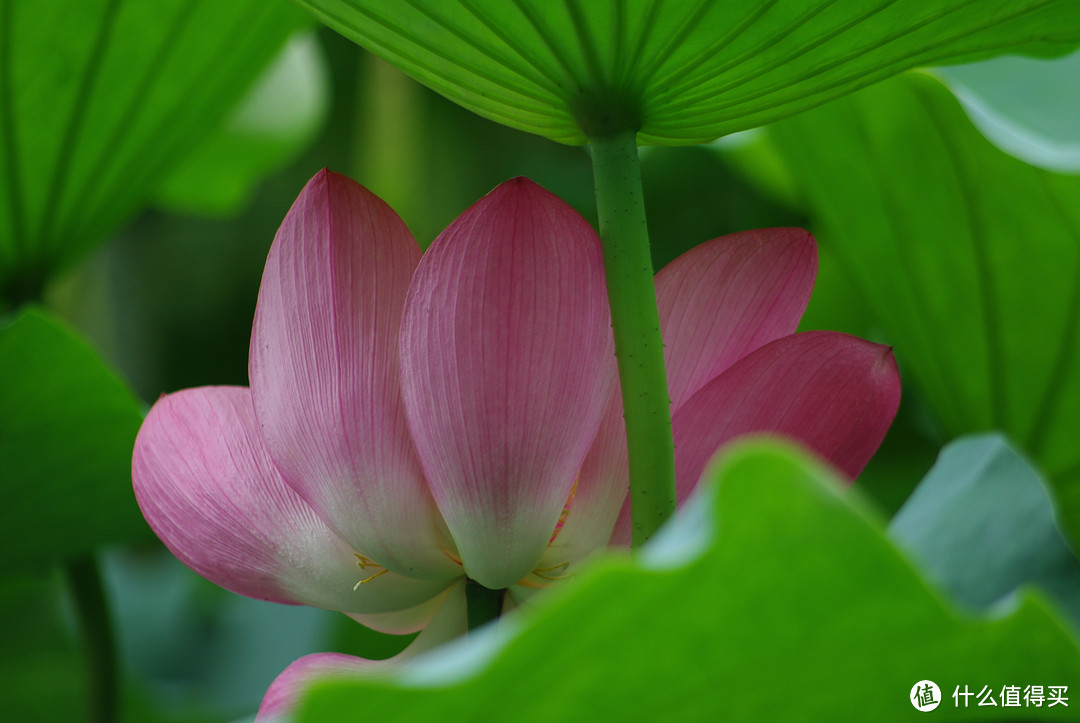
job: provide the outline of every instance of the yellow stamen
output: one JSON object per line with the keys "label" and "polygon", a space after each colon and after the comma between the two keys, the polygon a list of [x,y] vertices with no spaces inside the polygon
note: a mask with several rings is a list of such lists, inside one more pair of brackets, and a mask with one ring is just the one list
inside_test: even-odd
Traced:
{"label": "yellow stamen", "polygon": [[[557,571],[563,571],[567,569],[570,563],[567,561],[554,566],[543,568],[537,568],[531,571],[530,575],[552,582],[556,582],[569,576],[566,575],[553,575],[547,573],[553,573]],[[528,576],[515,583],[524,587],[539,589],[550,587],[550,584],[529,579]]]}
{"label": "yellow stamen", "polygon": [[354,555],[357,559],[357,565],[362,569],[373,566],[376,567],[382,567],[369,558],[358,553],[354,553]]}
{"label": "yellow stamen", "polygon": [[551,581],[556,581],[568,577],[565,575],[550,575],[545,573],[552,573],[556,571],[563,571],[567,569],[569,565],[568,561],[555,566],[544,568],[533,569],[532,574],[543,579]]}
{"label": "yellow stamen", "polygon": [[373,574],[359,581],[353,588],[354,591],[358,590],[360,586],[388,572],[388,569],[365,556],[355,552],[354,555],[357,559],[357,565],[361,570],[365,570],[370,567],[381,568]]}
{"label": "yellow stamen", "polygon": [[360,586],[388,572],[388,569],[384,568],[372,575],[360,581],[354,586],[353,590],[356,591],[358,590]]}

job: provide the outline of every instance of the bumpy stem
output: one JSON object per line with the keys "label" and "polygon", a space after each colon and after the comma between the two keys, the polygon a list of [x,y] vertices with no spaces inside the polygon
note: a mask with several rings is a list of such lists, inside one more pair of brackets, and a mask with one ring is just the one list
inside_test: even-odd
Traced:
{"label": "bumpy stem", "polygon": [[111,723],[117,719],[118,687],[116,655],[107,601],[98,566],[93,558],[87,557],[68,562],[66,571],[79,625],[83,635],[84,655],[87,665],[90,687],[90,699],[88,707],[88,719],[94,723]]}
{"label": "bumpy stem", "polygon": [[466,601],[467,623],[468,629],[472,630],[498,618],[501,613],[503,590],[492,590],[483,586],[469,578],[466,583]]}
{"label": "bumpy stem", "polygon": [[637,147],[633,130],[591,139],[598,217],[626,425],[633,520],[632,532],[634,548],[645,542],[676,511],[674,452],[668,391],[654,285]]}

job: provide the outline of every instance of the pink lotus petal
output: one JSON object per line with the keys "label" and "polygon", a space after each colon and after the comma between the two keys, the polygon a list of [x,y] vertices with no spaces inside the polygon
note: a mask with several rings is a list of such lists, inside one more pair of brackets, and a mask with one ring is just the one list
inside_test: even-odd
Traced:
{"label": "pink lotus petal", "polygon": [[[673,413],[702,386],[756,348],[794,332],[808,303],[816,275],[817,253],[813,236],[801,229],[778,228],[742,232],[718,238],[687,251],[658,272],[655,282]],[[595,441],[583,465],[575,498],[565,524],[545,561],[560,558],[572,563],[607,543],[624,504],[628,508],[627,493],[629,481],[621,397],[617,392],[612,398]]]}
{"label": "pink lotus petal", "polygon": [[469,209],[435,240],[418,267],[406,305],[402,331],[403,393],[410,425],[429,483],[470,577],[493,590],[508,587],[530,572],[545,550],[610,395],[612,343],[599,240],[590,226],[562,201],[524,178],[504,183]]}
{"label": "pink lotus petal", "polygon": [[673,413],[700,388],[744,356],[767,343],[794,333],[809,301],[817,271],[816,241],[803,229],[780,228],[747,231],[718,238],[689,250],[666,266],[656,275],[656,289]]}
{"label": "pink lotus petal", "polygon": [[264,696],[256,716],[255,723],[273,723],[286,720],[302,694],[313,681],[351,680],[374,677],[392,665],[392,660],[370,660],[339,653],[313,653],[297,659],[282,671],[272,683]]}
{"label": "pink lotus petal", "polygon": [[260,439],[248,388],[207,387],[186,390],[161,398],[150,411],[139,432],[134,449],[132,473],[136,497],[146,519],[161,539],[180,560],[204,577],[232,591],[255,598],[293,604],[306,604],[333,610],[378,613],[412,607],[436,595],[450,582],[416,581],[387,572],[354,591],[354,584],[366,575],[357,567],[355,554],[281,478]]}
{"label": "pink lotus petal", "polygon": [[794,439],[820,455],[850,479],[857,477],[882,441],[896,413],[900,398],[900,379],[891,348],[836,332],[807,332],[778,339],[741,360],[694,395],[673,418],[676,447],[676,475],[680,501],[686,498],[716,450],[735,437],[755,432],[774,433]]}
{"label": "pink lotus petal", "polygon": [[269,723],[282,720],[289,714],[308,685],[317,680],[345,680],[374,677],[388,672],[405,660],[464,634],[467,626],[464,587],[464,581],[460,581],[439,598],[440,605],[434,616],[415,640],[401,653],[389,659],[376,661],[335,653],[318,653],[301,657],[288,666],[271,684],[260,706],[255,723]]}
{"label": "pink lotus petal", "polygon": [[[900,398],[900,379],[892,349],[841,333],[817,331],[797,334],[774,341],[740,360],[689,399],[673,417],[678,502],[683,503],[695,487],[708,462],[721,446],[737,437],[752,433],[771,433],[790,438],[820,455],[850,479],[856,478],[881,443],[897,411]],[[629,542],[630,504],[625,505],[611,540],[615,545]]]}
{"label": "pink lotus petal", "polygon": [[398,336],[401,314],[410,279],[422,253],[402,221],[380,199],[346,177],[323,170],[308,183],[282,223],[268,257],[260,290],[250,350],[250,374],[257,415],[270,453],[286,480],[341,536],[381,565],[413,577],[445,578],[461,571],[439,550],[435,509],[409,435],[400,398]]}

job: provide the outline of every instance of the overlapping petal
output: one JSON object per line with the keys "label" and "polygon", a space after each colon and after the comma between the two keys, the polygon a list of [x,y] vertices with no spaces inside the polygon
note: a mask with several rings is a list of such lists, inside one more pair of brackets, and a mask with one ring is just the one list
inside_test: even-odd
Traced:
{"label": "overlapping petal", "polygon": [[771,343],[746,356],[695,394],[672,418],[676,444],[676,477],[681,499],[696,485],[709,459],[721,445],[735,437],[753,432],[774,433],[799,441],[854,481],[880,445],[898,409],[900,397],[899,375],[891,348],[838,332],[815,331],[791,335]]}
{"label": "overlapping petal", "polygon": [[708,382],[749,353],[770,342],[794,333],[809,302],[817,271],[817,251],[813,237],[805,229],[777,228],[746,231],[719,238],[691,249],[663,268],[656,276],[657,303],[665,348],[665,360],[673,413]]}
{"label": "overlapping petal", "polygon": [[402,383],[409,423],[433,494],[454,539],[467,574],[490,589],[506,588],[530,572],[543,554],[604,411],[613,381],[612,344],[599,240],[590,226],[562,201],[524,178],[504,183],[464,213],[434,241],[418,267],[408,297],[402,325]]}
{"label": "overlapping petal", "polygon": [[154,405],[141,428],[135,446],[132,471],[135,493],[144,515],[158,536],[181,561],[211,581],[240,594],[282,603],[305,604],[341,611],[379,613],[411,607],[439,593],[448,583],[413,580],[389,572],[354,590],[360,575],[353,549],[333,533],[313,510],[282,480],[261,439],[248,388],[207,387],[185,390],[162,398]]}
{"label": "overlapping petal", "polygon": [[[809,301],[817,271],[816,243],[805,229],[776,228],[741,232],[711,240],[684,253],[657,273],[655,283],[673,414],[704,385],[756,348],[794,332]],[[584,553],[601,548],[607,541],[626,500],[629,480],[621,396],[614,393],[597,437],[582,467],[577,493],[567,519],[549,555],[549,559],[579,560]]]}
{"label": "overlapping petal", "polygon": [[341,536],[378,563],[411,577],[448,578],[461,572],[440,550],[437,515],[408,431],[401,401],[398,342],[401,314],[409,284],[422,252],[398,215],[373,194],[346,177],[323,170],[307,184],[281,225],[268,257],[262,281],[251,342],[250,375],[257,415],[270,453],[286,480]]}
{"label": "overlapping petal", "polygon": [[[679,501],[685,500],[694,489],[709,459],[727,442],[739,436],[754,433],[782,435],[811,449],[853,481],[880,445],[898,409],[901,391],[899,374],[891,348],[838,332],[815,331],[796,334],[779,339],[742,358],[696,393],[673,416],[677,493]],[[630,543],[630,505],[624,506],[612,538],[618,544]]]}

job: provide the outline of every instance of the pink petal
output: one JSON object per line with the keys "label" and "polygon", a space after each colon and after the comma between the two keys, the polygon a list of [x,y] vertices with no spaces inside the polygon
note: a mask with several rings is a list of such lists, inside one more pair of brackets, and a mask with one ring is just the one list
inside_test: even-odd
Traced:
{"label": "pink petal", "polygon": [[[656,275],[656,289],[673,412],[710,380],[760,346],[794,332],[807,305],[816,275],[817,257],[815,239],[805,230],[781,228],[747,231],[718,238],[689,250],[666,266]],[[622,506],[627,505],[628,468],[621,396],[615,393],[594,444],[584,462],[575,499],[560,535],[552,544],[552,556],[575,562],[608,542]]]}
{"label": "pink petal", "polygon": [[140,430],[135,445],[132,470],[135,495],[148,523],[174,554],[197,573],[230,590],[251,597],[285,603],[306,604],[340,611],[377,613],[410,608],[440,593],[449,583],[412,580],[387,572],[354,591],[353,587],[363,576],[353,550],[332,532],[317,515],[281,478],[259,436],[248,388],[208,387],[186,390],[161,398],[152,408]]}
{"label": "pink petal", "polygon": [[403,222],[378,198],[348,178],[323,170],[307,184],[283,221],[268,256],[258,300],[250,353],[250,374],[256,410],[270,453],[288,483],[345,539],[380,564],[408,576],[437,578],[454,574],[456,566],[439,549],[436,512],[409,435],[400,398],[398,339],[401,314],[410,279],[422,253]]}
{"label": "pink petal", "polygon": [[410,424],[432,491],[460,553],[467,575],[493,590],[508,587],[530,572],[545,550],[610,395],[612,343],[599,240],[589,225],[559,199],[524,178],[504,183],[469,209],[433,242],[417,269],[406,306],[402,330],[403,392]]}
{"label": "pink petal", "polygon": [[[818,331],[797,334],[779,339],[743,358],[689,399],[673,417],[677,491],[680,505],[694,489],[709,459],[729,440],[751,433],[773,433],[792,439],[814,451],[853,481],[880,445],[896,413],[900,398],[900,379],[892,349],[841,333]],[[630,504],[626,504],[611,540],[617,545],[629,541]]]}
{"label": "pink petal", "polygon": [[735,437],[751,433],[774,433],[792,438],[813,450],[853,481],[868,462],[881,443],[897,411],[901,394],[899,375],[891,348],[837,332],[807,332],[782,338],[743,358],[693,396],[672,419],[676,445],[676,475],[680,501],[685,499],[718,448]]}
{"label": "pink petal", "polygon": [[285,720],[292,711],[302,694],[313,681],[345,681],[376,676],[392,664],[390,660],[370,660],[339,653],[314,653],[297,659],[282,671],[272,683],[264,696],[255,719],[255,723],[271,723]]}
{"label": "pink petal", "polygon": [[272,683],[266,693],[257,714],[256,723],[269,723],[283,719],[290,713],[307,687],[316,680],[349,680],[374,677],[388,672],[413,656],[457,637],[467,631],[464,585],[463,581],[455,585],[440,598],[441,605],[435,615],[416,639],[404,651],[390,659],[376,661],[335,653],[318,653],[301,657],[288,666]]}
{"label": "pink petal", "polygon": [[780,228],[747,231],[718,238],[689,250],[666,266],[656,276],[657,297],[673,412],[704,385],[747,354],[769,342],[794,333],[807,306],[813,288],[817,267],[816,243],[811,235],[803,229]]}

